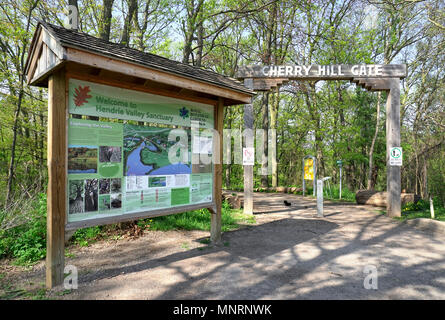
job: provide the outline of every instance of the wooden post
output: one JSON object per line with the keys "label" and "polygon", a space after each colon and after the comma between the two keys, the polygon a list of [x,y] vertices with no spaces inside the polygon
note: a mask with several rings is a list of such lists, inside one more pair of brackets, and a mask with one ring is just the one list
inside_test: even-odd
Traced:
{"label": "wooden post", "polygon": [[400,137],[400,78],[393,78],[389,83],[389,90],[387,99],[386,112],[387,116],[386,121],[386,145],[387,153],[386,157],[387,169],[387,215],[390,217],[401,217],[401,166],[390,166],[390,151],[391,147],[400,147],[401,140]]}
{"label": "wooden post", "polygon": [[67,135],[66,131],[67,115],[66,90],[66,84],[65,71],[62,69],[52,74],[49,78],[48,87],[48,135],[47,150],[48,174],[49,178],[48,182],[47,199],[47,246],[46,269],[46,285],[49,289],[54,287],[63,283],[64,275],[64,240],[66,209],[66,169],[67,153],[66,139]]}
{"label": "wooden post", "polygon": [[[244,214],[253,214],[253,165],[244,165],[244,200],[243,210]],[[253,131],[254,120],[253,107],[252,103],[244,105],[244,135],[245,147],[248,148],[248,147],[253,148],[254,146]],[[253,88],[253,79],[244,79],[244,85],[248,88]]]}
{"label": "wooden post", "polygon": [[217,132],[219,136],[219,143],[214,140],[214,148],[218,148],[218,151],[214,149],[214,151],[217,155],[219,161],[214,164],[214,194],[215,210],[211,210],[211,232],[210,239],[212,243],[217,244],[221,242],[222,211],[222,165],[223,145],[222,141],[223,137],[223,116],[224,100],[223,98],[219,98],[217,106],[215,107],[215,111],[214,128]]}

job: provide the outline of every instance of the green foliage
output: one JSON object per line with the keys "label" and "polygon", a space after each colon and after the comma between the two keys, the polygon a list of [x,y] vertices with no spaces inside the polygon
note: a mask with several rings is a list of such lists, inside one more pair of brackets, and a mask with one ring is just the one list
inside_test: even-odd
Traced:
{"label": "green foliage", "polygon": [[[187,230],[210,230],[210,212],[206,209],[202,209],[178,214],[159,217],[154,218],[147,222],[149,226],[149,230],[158,230],[163,231],[180,229]],[[230,209],[229,205],[225,202],[223,202],[222,213],[222,230],[225,231],[231,230],[237,228],[241,222],[251,223],[255,223],[254,217],[244,215],[239,211]]]}
{"label": "green foliage", "polygon": [[22,225],[3,231],[0,235],[0,257],[7,256],[15,258],[17,264],[31,264],[45,257],[46,255],[46,194],[41,194],[35,206],[35,213],[31,221]]}
{"label": "green foliage", "polygon": [[430,205],[429,202],[422,199],[416,203],[410,202],[402,206],[402,212],[413,211],[417,211],[429,209]]}
{"label": "green foliage", "polygon": [[71,240],[72,242],[79,245],[80,246],[87,246],[91,243],[98,239],[101,235],[102,231],[102,227],[98,226],[94,226],[96,227],[92,227],[76,230]]}
{"label": "green foliage", "polygon": [[[398,219],[402,220],[420,218],[431,218],[430,202],[422,199],[415,203],[410,202],[402,206],[402,216]],[[445,207],[443,206],[439,197],[434,197],[433,201],[435,217],[435,220],[445,221]]]}
{"label": "green foliage", "polygon": [[[340,191],[338,186],[332,186],[330,190],[329,189],[325,184],[324,189],[324,199],[331,200],[340,200],[339,197],[339,191]],[[344,201],[351,202],[355,202],[355,192],[352,191],[347,188],[342,186],[342,195],[341,200]]]}

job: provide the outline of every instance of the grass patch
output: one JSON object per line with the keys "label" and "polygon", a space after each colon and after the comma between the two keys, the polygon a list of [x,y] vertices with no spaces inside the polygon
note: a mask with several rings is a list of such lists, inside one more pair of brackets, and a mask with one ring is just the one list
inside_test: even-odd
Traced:
{"label": "grass patch", "polygon": [[[0,295],[0,300],[10,300],[14,299],[21,300],[44,300],[48,299],[47,295],[47,291],[43,283],[35,287],[25,288],[16,287],[13,282],[6,279],[0,279]],[[29,285],[33,285],[31,282]]]}
{"label": "grass patch", "polygon": [[[333,185],[329,185],[325,182],[323,186],[323,196],[324,200],[328,200],[336,202],[356,202],[355,196],[356,194],[355,192],[350,190],[346,187],[342,187],[342,196],[340,200],[340,191],[339,186]],[[315,198],[317,197],[313,197],[313,190],[311,187],[307,187],[306,193],[306,197],[307,196]],[[295,194],[302,195],[302,191],[299,191]]]}
{"label": "grass patch", "polygon": [[[426,218],[431,219],[430,205],[429,202],[422,199],[415,203],[408,203],[402,207],[402,217],[395,218],[402,221],[406,220],[420,218]],[[433,199],[435,216],[434,220],[445,221],[445,207],[441,206],[438,198]]]}
{"label": "grass patch", "polygon": [[[206,209],[201,209],[183,213],[159,217],[149,219],[145,221],[147,230],[163,231],[183,229],[181,230],[197,230],[210,231],[210,212]],[[244,215],[241,210],[235,210],[230,208],[226,202],[224,201],[222,211],[222,231],[227,231],[235,229],[246,223],[251,224],[255,223],[255,217],[251,215]]]}
{"label": "grass patch", "polygon": [[96,241],[104,236],[103,232],[103,228],[99,226],[94,226],[96,227],[92,227],[76,230],[76,231],[73,235],[71,241],[80,246],[83,247],[87,246]]}
{"label": "grass patch", "polygon": [[325,185],[323,189],[324,197],[325,199],[333,201],[352,202],[356,202],[355,196],[357,194],[345,187],[342,188],[342,197],[343,198],[339,199],[340,191],[338,186],[333,186],[329,188]]}

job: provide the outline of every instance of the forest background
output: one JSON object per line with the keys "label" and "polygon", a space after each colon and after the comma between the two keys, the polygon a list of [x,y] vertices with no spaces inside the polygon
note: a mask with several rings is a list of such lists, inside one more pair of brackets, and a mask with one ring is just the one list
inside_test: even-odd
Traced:
{"label": "forest background", "polygon": [[[27,86],[24,70],[29,47],[38,19],[67,27],[68,4],[76,5],[79,13],[79,31],[126,46],[166,57],[233,77],[241,65],[259,64],[407,64],[408,75],[401,83],[401,138],[404,154],[402,170],[402,190],[415,193],[426,199],[432,196],[436,204],[443,207],[445,200],[445,110],[444,106],[445,92],[445,3],[441,0],[418,1],[414,0],[256,0],[71,0],[67,1],[17,0],[0,0],[0,230],[7,230],[29,221],[42,193],[46,192],[47,174],[46,156],[47,138],[47,90]],[[256,95],[254,101],[255,127],[259,129],[276,129],[277,164],[269,175],[261,175],[261,164],[255,166],[255,186],[302,186],[302,157],[311,154],[317,158],[319,176],[331,176],[333,185],[338,184],[339,174],[338,160],[343,160],[343,184],[350,191],[365,189],[386,190],[386,156],[385,123],[386,93],[369,92],[346,81],[291,82],[273,91]],[[242,165],[232,163],[223,166],[223,187],[230,189],[241,189],[243,185]],[[243,105],[224,109],[224,129],[243,129]],[[266,138],[262,149],[267,156],[269,144]]]}

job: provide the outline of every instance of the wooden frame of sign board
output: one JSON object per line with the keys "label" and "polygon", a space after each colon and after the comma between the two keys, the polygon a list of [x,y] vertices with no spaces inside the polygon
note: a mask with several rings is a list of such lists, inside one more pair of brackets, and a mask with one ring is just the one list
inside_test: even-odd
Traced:
{"label": "wooden frame of sign board", "polygon": [[[67,168],[68,158],[68,127],[67,123],[69,119],[68,106],[68,87],[69,79],[83,79],[122,88],[131,88],[135,90],[168,96],[173,94],[166,94],[164,90],[146,89],[139,85],[125,85],[116,79],[108,78],[99,79],[92,75],[82,75],[70,71],[73,65],[67,64],[50,75],[48,81],[48,171],[49,177],[47,199],[48,208],[47,225],[48,232],[47,247],[47,287],[51,288],[63,282],[65,232],[76,229],[153,217],[174,214],[196,209],[208,208],[211,213],[211,227],[210,238],[213,243],[219,242],[221,238],[221,211],[222,201],[221,197],[222,183],[222,143],[213,144],[214,152],[221,161],[213,164],[213,182],[212,201],[203,203],[175,207],[134,213],[68,223],[66,197],[68,178]],[[224,99],[213,100],[190,96],[189,98],[180,97],[185,100],[203,102],[207,103],[211,102],[214,107],[214,129],[218,132],[220,141],[222,141],[223,117]]]}
{"label": "wooden frame of sign board", "polygon": [[[82,228],[136,220],[155,217],[162,216],[206,208],[213,213],[218,213],[218,208],[222,205],[217,203],[217,194],[221,194],[221,188],[218,188],[217,174],[218,164],[213,164],[213,177],[212,182],[213,188],[212,201],[196,204],[186,205],[175,207],[118,215],[107,217],[91,219],[75,222],[66,222],[65,227],[66,232]],[[142,85],[126,84],[113,78],[107,78],[82,74],[72,70],[80,67],[75,64],[67,64],[65,78],[65,87],[66,105],[68,105],[68,84],[70,79],[83,80],[115,87],[133,90],[170,97],[178,98],[175,95],[167,91],[152,89]],[[220,132],[217,128],[222,128],[222,125],[217,122],[222,120],[221,115],[217,112],[223,108],[223,99],[213,100],[205,98],[187,97],[182,96],[181,99],[196,102],[204,103],[209,105],[213,105],[214,109],[214,129]],[[220,236],[213,233],[211,238],[215,241],[219,240]],[[65,143],[68,145],[68,131],[66,131]],[[221,154],[221,150],[214,150],[215,155]],[[65,214],[65,221],[68,221],[68,211]],[[69,119],[68,111],[65,119]],[[213,145],[216,149],[217,144]],[[220,134],[220,139],[223,137]]]}

